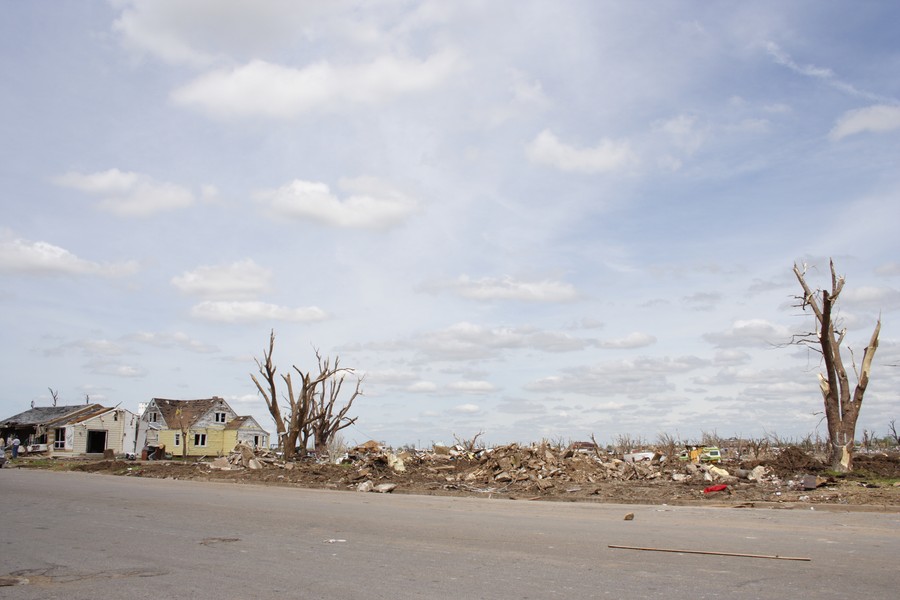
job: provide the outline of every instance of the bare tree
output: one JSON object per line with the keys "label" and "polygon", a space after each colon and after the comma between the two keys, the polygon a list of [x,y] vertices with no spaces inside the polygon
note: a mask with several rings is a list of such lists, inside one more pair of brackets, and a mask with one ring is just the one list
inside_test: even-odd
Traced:
{"label": "bare tree", "polygon": [[52,400],[52,406],[55,407],[57,406],[58,398],[58,390],[52,390],[54,389],[47,387],[50,392]]}
{"label": "bare tree", "polygon": [[801,309],[810,309],[815,316],[816,327],[814,332],[795,337],[794,342],[816,349],[821,353],[825,373],[819,373],[820,390],[823,396],[830,448],[830,461],[833,469],[839,471],[851,471],[856,425],[864,394],[868,384],[874,355],[877,349],[881,323],[879,318],[866,348],[858,371],[851,351],[852,365],[857,378],[857,383],[851,395],[851,388],[841,352],[846,330],[840,329],[833,316],[834,309],[845,282],[844,276],[838,277],[832,259],[830,263],[831,279],[831,289],[812,291],[806,280],[806,265],[802,269],[795,263],[793,269],[804,294],[799,297]]}
{"label": "bare tree", "polygon": [[276,377],[277,369],[272,360],[275,336],[273,329],[270,334],[269,350],[264,352],[264,361],[255,360],[259,371],[265,381],[265,386],[251,373],[251,378],[264,400],[276,425],[279,447],[283,449],[285,458],[293,458],[298,451],[301,455],[305,454],[310,438],[314,438],[317,452],[325,452],[329,442],[337,432],[354,423],[357,419],[346,416],[354,400],[361,394],[361,379],[357,379],[356,387],[345,404],[335,410],[340,397],[344,380],[347,375],[353,373],[352,369],[340,367],[338,356],[332,364],[329,358],[324,358],[316,351],[319,373],[304,372],[295,365],[293,369],[300,377],[299,386],[296,390],[291,372],[281,375],[286,391],[280,398],[286,402],[284,414],[281,408]]}
{"label": "bare tree", "polygon": [[175,411],[176,423],[180,432],[181,437],[182,459],[187,456],[189,425],[185,417],[184,412],[182,407],[178,407]]}
{"label": "bare tree", "polygon": [[894,443],[898,446],[900,446],[900,434],[899,434],[896,426],[895,419],[892,419],[889,424],[890,435],[888,436],[893,439]]}
{"label": "bare tree", "polygon": [[262,363],[258,359],[254,359],[260,373],[264,377],[267,387],[263,387],[255,375],[251,374],[251,378],[265,401],[276,427],[278,446],[287,452],[284,442],[286,431],[285,421],[282,417],[278,400],[278,394],[276,382],[276,368],[272,361],[275,337],[274,330],[271,329],[269,349],[263,353],[264,359]]}
{"label": "bare tree", "polygon": [[295,366],[294,369],[303,377],[304,393],[310,394],[310,426],[315,439],[315,451],[320,455],[326,452],[330,441],[336,433],[356,422],[357,417],[349,418],[347,414],[356,398],[362,395],[362,378],[357,377],[355,387],[344,404],[338,405],[343,385],[347,376],[353,373],[353,369],[339,367],[339,357],[335,358],[333,365],[328,357],[323,358],[317,350],[316,355],[320,374],[314,380],[310,372],[304,373]]}
{"label": "bare tree", "polygon": [[747,440],[747,445],[753,455],[754,459],[758,460],[768,451],[769,445],[769,441],[767,437],[761,437],[759,438],[751,438]]}
{"label": "bare tree", "polygon": [[[477,442],[478,438],[484,434],[484,430],[479,430],[472,438],[468,439],[462,439],[455,434],[453,436],[459,446],[463,448],[464,451],[470,453],[474,452],[478,449]],[[480,446],[483,447],[483,444]]]}
{"label": "bare tree", "polygon": [[285,458],[290,459],[294,457],[299,447],[301,455],[305,453],[310,435],[310,415],[311,381],[303,380],[299,394],[295,394],[290,372],[281,376],[288,393],[282,397],[286,402],[286,415],[282,414],[276,377],[277,369],[272,360],[274,349],[275,334],[273,329],[270,333],[270,341],[268,351],[264,351],[264,362],[255,359],[258,368],[266,383],[265,388],[252,373],[251,378],[265,401],[276,427],[279,448],[283,450]]}

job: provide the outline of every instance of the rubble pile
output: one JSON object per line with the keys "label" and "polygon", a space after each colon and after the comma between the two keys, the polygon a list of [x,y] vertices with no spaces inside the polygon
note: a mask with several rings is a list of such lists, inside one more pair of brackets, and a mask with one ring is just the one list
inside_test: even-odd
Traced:
{"label": "rubble pile", "polygon": [[[456,490],[485,493],[514,491],[522,493],[548,494],[586,491],[597,493],[602,482],[641,482],[670,481],[688,484],[731,484],[774,480],[769,470],[760,464],[751,470],[735,468],[730,471],[715,465],[666,460],[664,456],[649,451],[643,460],[624,460],[601,452],[573,447],[561,448],[545,442],[531,445],[512,444],[493,448],[468,449],[462,446],[435,446],[430,450],[404,450],[397,453],[372,441],[351,449],[341,463],[340,485],[363,492],[389,493],[405,483],[424,482],[433,489]],[[239,443],[231,453],[204,464],[213,470],[229,471],[272,469],[294,470],[297,464],[282,459],[272,451],[255,449]],[[309,465],[325,465],[322,460]]]}
{"label": "rubble pile", "polygon": [[659,454],[649,453],[646,460],[632,462],[590,451],[554,447],[546,442],[527,446],[513,444],[487,449],[467,449],[459,445],[451,447],[436,446],[430,451],[404,451],[396,454],[373,443],[352,450],[347,457],[355,470],[347,475],[347,482],[366,492],[376,480],[402,481],[406,477],[430,479],[435,488],[481,492],[496,492],[511,491],[543,493],[581,491],[585,487],[611,481],[642,481],[667,480],[686,483],[760,481],[769,476],[765,467],[759,466],[752,470],[736,469],[733,473],[713,465],[685,463],[669,463]]}
{"label": "rubble pile", "polygon": [[[226,456],[219,457],[208,464],[209,468],[222,471],[247,469],[256,470],[262,469],[266,466],[274,466],[282,468],[293,468],[293,464],[279,459],[274,452],[268,450],[254,449],[246,444],[240,443],[235,446],[231,453]],[[290,463],[290,467],[286,466]]]}

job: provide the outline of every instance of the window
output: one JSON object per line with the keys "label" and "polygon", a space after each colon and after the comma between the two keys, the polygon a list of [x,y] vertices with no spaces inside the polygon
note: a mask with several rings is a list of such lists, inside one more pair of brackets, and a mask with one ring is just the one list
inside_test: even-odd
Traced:
{"label": "window", "polygon": [[226,413],[224,412],[216,412],[215,415],[215,422],[218,423],[225,423],[226,421]]}
{"label": "window", "polygon": [[55,432],[54,449],[65,449],[65,428],[56,428]]}
{"label": "window", "polygon": [[196,433],[194,439],[194,447],[206,447],[206,434]]}
{"label": "window", "polygon": [[160,413],[154,412],[150,412],[148,415],[148,421],[152,423],[154,423],[158,422],[159,414]]}
{"label": "window", "polygon": [[174,445],[177,447],[181,445],[181,434],[179,433],[175,433],[174,436]]}

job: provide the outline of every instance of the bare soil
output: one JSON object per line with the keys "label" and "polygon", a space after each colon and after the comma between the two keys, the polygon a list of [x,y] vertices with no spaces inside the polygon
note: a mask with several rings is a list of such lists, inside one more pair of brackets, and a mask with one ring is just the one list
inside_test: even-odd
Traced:
{"label": "bare soil", "polygon": [[[732,472],[764,465],[768,475],[758,482],[729,477],[709,481],[683,463],[670,465],[630,464],[618,460],[605,464],[588,455],[566,455],[539,447],[514,448],[499,454],[476,456],[466,452],[458,456],[417,455],[405,457],[402,473],[389,466],[384,455],[366,455],[344,465],[303,460],[292,463],[263,459],[259,469],[242,468],[239,464],[227,470],[215,469],[210,461],[43,460],[21,461],[15,466],[66,469],[123,476],[224,482],[354,491],[364,482],[396,484],[393,493],[557,501],[578,501],[632,504],[705,505],[796,508],[865,505],[874,509],[900,510],[900,454],[855,456],[855,471],[845,475],[832,474],[824,464],[794,447],[772,458],[750,461],[725,461],[717,466]],[[724,491],[704,492],[714,484],[725,484]],[[674,481],[686,472],[693,473],[681,481]],[[810,475],[818,487],[809,490],[810,484]]]}

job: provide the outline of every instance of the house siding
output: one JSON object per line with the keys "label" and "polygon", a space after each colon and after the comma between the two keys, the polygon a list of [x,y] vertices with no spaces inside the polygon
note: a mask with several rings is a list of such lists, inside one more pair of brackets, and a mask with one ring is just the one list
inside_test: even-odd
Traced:
{"label": "house siding", "polygon": [[[208,428],[192,427],[187,432],[186,440],[182,440],[182,443],[187,442],[187,456],[218,455],[230,450],[233,446],[226,448],[225,444],[224,427]],[[182,456],[183,449],[182,445],[175,446],[175,435],[183,433],[179,430],[166,429],[159,431],[159,445],[165,445],[166,451],[175,457]],[[206,446],[194,446],[195,434],[206,434]]]}
{"label": "house siding", "polygon": [[[87,453],[87,447],[88,431],[97,431],[102,430],[107,431],[105,449],[112,449],[116,454],[120,454],[134,451],[133,444],[133,432],[129,433],[129,428],[133,431],[135,421],[133,413],[123,410],[114,410],[67,427],[73,429],[71,454],[78,455]],[[132,447],[126,447],[126,443],[130,443]]]}

